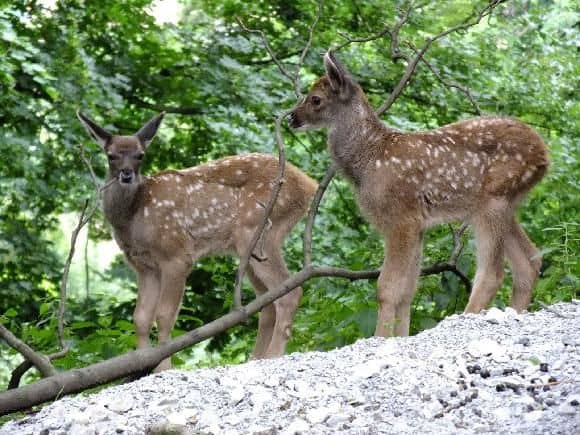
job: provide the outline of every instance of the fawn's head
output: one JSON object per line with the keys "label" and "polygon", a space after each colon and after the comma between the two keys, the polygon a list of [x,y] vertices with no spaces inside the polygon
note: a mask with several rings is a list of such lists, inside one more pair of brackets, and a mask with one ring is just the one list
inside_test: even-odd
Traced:
{"label": "fawn's head", "polygon": [[136,134],[128,136],[123,136],[113,135],[94,122],[79,111],[78,110],[77,116],[90,135],[103,149],[107,155],[109,167],[109,178],[113,179],[117,179],[121,186],[129,186],[139,182],[139,170],[145,151],[155,135],[164,116],[164,112],[154,117],[146,123]]}
{"label": "fawn's head", "polygon": [[343,121],[345,116],[360,112],[357,107],[366,99],[361,88],[352,78],[349,73],[338,61],[332,52],[328,51],[324,56],[324,62],[326,73],[314,84],[309,93],[294,109],[290,115],[290,124],[292,128],[303,130],[323,128],[329,127],[335,123]]}

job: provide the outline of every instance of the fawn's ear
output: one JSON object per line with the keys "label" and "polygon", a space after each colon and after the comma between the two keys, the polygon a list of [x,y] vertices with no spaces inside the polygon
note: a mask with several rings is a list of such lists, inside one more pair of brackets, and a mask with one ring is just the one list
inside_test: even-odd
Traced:
{"label": "fawn's ear", "polygon": [[140,141],[144,148],[146,148],[155,136],[162,121],[165,114],[165,112],[162,112],[151,119],[144,125],[139,130],[135,135]]}
{"label": "fawn's ear", "polygon": [[329,79],[331,87],[335,91],[341,91],[345,90],[350,83],[350,77],[348,72],[336,58],[333,52],[329,50],[324,56],[324,63],[327,75]]}
{"label": "fawn's ear", "polygon": [[89,118],[83,114],[79,111],[76,112],[78,118],[85,128],[91,137],[92,137],[104,150],[112,138],[112,135]]}

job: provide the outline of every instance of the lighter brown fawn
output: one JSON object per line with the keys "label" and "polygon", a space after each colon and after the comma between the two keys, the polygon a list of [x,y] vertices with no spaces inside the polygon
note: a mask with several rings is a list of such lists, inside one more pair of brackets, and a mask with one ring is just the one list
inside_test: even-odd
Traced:
{"label": "lighter brown fawn", "polygon": [[483,117],[462,121],[429,131],[419,132],[401,132],[386,127],[374,112],[363,91],[330,51],[324,58],[326,74],[315,83],[309,93],[290,114],[291,127],[298,129],[328,128],[328,148],[332,157],[353,186],[362,213],[385,236],[385,258],[378,281],[378,298],[379,309],[375,336],[409,335],[410,305],[415,293],[419,274],[423,234],[426,229],[440,223],[462,220],[471,224],[474,229],[477,252],[477,270],[466,312],[478,312],[486,307],[494,297],[503,279],[503,258],[507,256],[513,275],[512,307],[519,311],[526,309],[531,300],[532,290],[539,273],[541,262],[539,251],[529,239],[515,217],[515,210],[526,194],[545,174],[549,165],[547,150],[541,138],[528,126],[514,119],[495,117]]}
{"label": "lighter brown fawn", "polygon": [[[183,296],[186,279],[197,260],[205,256],[218,253],[244,255],[258,225],[263,221],[265,205],[270,197],[278,166],[277,159],[270,155],[254,154],[227,157],[210,163],[182,170],[168,170],[149,177],[142,177],[139,171],[145,151],[157,132],[164,114],[152,118],[134,136],[114,136],[78,111],[79,120],[107,154],[109,165],[108,180],[103,195],[104,215],[112,227],[115,239],[138,276],[138,294],[134,317],[138,348],[147,347],[153,322],[157,323],[159,343],[169,340]],[[306,212],[309,202],[317,187],[315,182],[292,165],[287,165],[283,184],[260,244],[260,253],[251,259],[247,274],[257,294],[273,289],[290,276],[282,255],[282,246],[286,236]],[[290,335],[291,326],[303,290],[299,287],[261,311],[253,358],[262,358],[282,355]],[[157,372],[171,367],[170,359],[165,359],[157,368]]]}

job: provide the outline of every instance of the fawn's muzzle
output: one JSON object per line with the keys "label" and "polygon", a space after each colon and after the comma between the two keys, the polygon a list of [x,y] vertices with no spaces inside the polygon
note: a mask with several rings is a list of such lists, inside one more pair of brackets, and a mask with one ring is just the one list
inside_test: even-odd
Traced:
{"label": "fawn's muzzle", "polygon": [[292,128],[296,129],[301,127],[303,123],[299,119],[294,111],[289,114],[289,124]]}
{"label": "fawn's muzzle", "polygon": [[133,182],[134,178],[134,170],[125,168],[120,171],[119,176],[119,182],[123,184],[129,184]]}

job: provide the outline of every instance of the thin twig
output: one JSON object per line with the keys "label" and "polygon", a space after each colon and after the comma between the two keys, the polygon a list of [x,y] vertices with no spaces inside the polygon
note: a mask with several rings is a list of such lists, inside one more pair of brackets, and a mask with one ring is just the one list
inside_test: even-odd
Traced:
{"label": "thin twig", "polygon": [[72,231],[69,251],[65,263],[60,286],[60,297],[58,313],[58,321],[57,330],[60,347],[63,351],[68,348],[65,343],[64,332],[64,319],[66,307],[67,289],[68,276],[75,251],[77,238],[81,230],[90,220],[98,208],[102,190],[112,183],[110,182],[101,187],[97,177],[94,171],[90,160],[85,153],[84,147],[81,142],[80,147],[80,152],[81,158],[88,167],[96,192],[97,197],[93,202],[92,206],[89,210],[89,199],[86,199],[82,209],[76,226]]}
{"label": "thin twig", "polygon": [[99,191],[101,182],[100,184],[94,170],[92,166],[91,158],[86,156],[85,149],[82,143],[81,143],[79,147],[80,149],[80,155],[82,160],[83,160],[87,167],[96,190]]}
{"label": "thin twig", "polygon": [[491,14],[492,10],[503,0],[491,0],[488,5],[477,13],[477,17],[472,21],[470,21],[457,25],[445,30],[434,36],[427,39],[423,47],[417,51],[415,56],[408,64],[404,74],[387,99],[376,111],[377,115],[380,116],[386,112],[391,107],[395,100],[401,93],[413,75],[418,64],[429,49],[433,43],[443,38],[452,33],[460,31],[464,31],[480,23],[483,18]]}
{"label": "thin twig", "polygon": [[[458,83],[453,81],[448,80],[442,77],[441,73],[428,61],[427,61],[424,56],[420,59],[431,71],[440,82],[447,87],[457,89],[461,92],[466,96],[473,107],[476,114],[478,115],[482,115],[482,112],[479,106],[475,100],[469,88]],[[418,50],[411,44],[409,44],[412,50],[417,54]]]}
{"label": "thin twig", "polygon": [[277,200],[281,188],[284,181],[284,174],[286,161],[285,156],[284,146],[280,132],[282,120],[290,114],[291,110],[287,110],[280,115],[276,120],[275,126],[276,130],[276,142],[278,150],[278,170],[276,178],[273,183],[270,198],[264,210],[264,216],[261,223],[257,228],[252,238],[245,254],[241,257],[236,277],[234,288],[234,309],[240,309],[242,305],[241,289],[243,278],[255,248],[269,221],[271,213]]}
{"label": "thin twig", "polygon": [[[295,78],[294,80],[295,84],[298,84],[298,81],[300,70],[304,62],[306,56],[311,47],[312,43],[313,35],[315,29],[320,19],[322,13],[323,5],[323,0],[318,1],[318,9],[317,14],[314,20],[309,29],[309,34],[307,42],[300,56],[295,74]],[[300,93],[299,85],[297,88],[299,93]]]}
{"label": "thin twig", "polygon": [[399,59],[407,59],[407,56],[399,50],[399,34],[402,27],[408,20],[414,2],[411,0],[406,5],[401,16],[392,29],[388,26],[377,32],[366,37],[352,37],[341,32],[337,32],[342,38],[346,40],[345,42],[332,48],[331,51],[337,51],[352,43],[363,43],[373,41],[381,38],[387,35],[390,37],[391,43],[390,45],[391,57],[393,61],[397,61]]}
{"label": "thin twig", "polygon": [[[287,71],[286,69],[277,58],[269,43],[267,38],[265,34],[262,30],[248,28],[238,16],[236,19],[241,28],[246,32],[259,35],[262,40],[264,47],[267,51],[271,58],[278,68],[281,74],[290,80],[290,82],[294,83],[294,76]],[[297,97],[301,94],[295,87],[295,93]]]}
{"label": "thin twig", "polygon": [[323,196],[327,188],[334,176],[337,170],[336,163],[332,162],[319,185],[311,203],[303,235],[303,267],[310,266],[312,261],[312,232],[316,215],[317,215],[319,206]]}
{"label": "thin twig", "polygon": [[96,201],[88,212],[89,200],[87,199],[84,204],[78,222],[71,235],[70,247],[67,258],[65,262],[60,288],[60,297],[58,313],[58,327],[57,327],[59,342],[61,349],[65,349],[67,348],[64,337],[64,318],[66,307],[67,288],[68,276],[75,251],[76,243],[78,236],[83,226],[87,224],[99,205]]}

